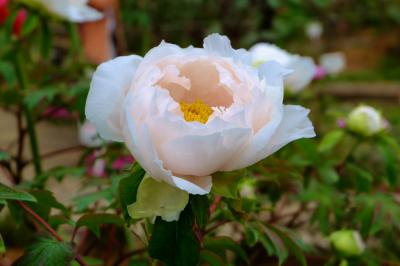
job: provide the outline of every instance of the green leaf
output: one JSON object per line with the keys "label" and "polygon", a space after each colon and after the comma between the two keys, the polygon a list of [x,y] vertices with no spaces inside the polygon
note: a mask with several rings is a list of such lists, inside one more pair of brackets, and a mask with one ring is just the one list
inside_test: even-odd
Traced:
{"label": "green leaf", "polygon": [[124,221],[118,216],[113,214],[88,214],[84,215],[77,221],[76,226],[78,228],[84,226],[85,226],[90,230],[99,238],[100,238],[100,229],[101,225],[106,224],[113,224],[118,226],[122,226],[124,225]]}
{"label": "green leaf", "polygon": [[207,223],[209,215],[209,205],[210,207],[209,200],[207,196],[208,195],[191,195],[190,198],[190,202],[192,210],[194,214],[196,223],[197,225],[200,229],[204,229]]}
{"label": "green leaf", "polygon": [[0,255],[4,254],[6,251],[6,247],[1,234],[0,235]]}
{"label": "green leaf", "polygon": [[84,174],[86,170],[84,167],[71,167],[59,166],[51,169],[41,174],[36,176],[33,185],[33,187],[38,188],[42,188],[47,180],[51,177],[55,178],[56,180],[61,181],[66,175],[71,176],[80,176]]}
{"label": "green leaf", "polygon": [[66,207],[59,202],[57,200],[54,196],[52,192],[47,190],[33,190],[29,192],[37,199],[37,203],[28,203],[29,207],[30,207],[39,215],[46,220],[47,220],[48,216],[49,215],[52,208],[58,209],[62,211],[64,214],[68,214],[68,211]]}
{"label": "green leaf", "polygon": [[14,84],[16,80],[16,76],[14,68],[12,64],[8,62],[2,60],[0,63],[0,76],[2,76],[8,84],[10,86]]}
{"label": "green leaf", "polygon": [[11,158],[10,154],[4,151],[0,151],[0,161],[9,161]]}
{"label": "green leaf", "polygon": [[132,171],[132,174],[124,179],[120,180],[119,185],[119,198],[125,220],[128,222],[131,221],[127,208],[128,205],[130,205],[136,201],[137,193],[138,188],[145,174],[145,171],[139,166],[141,165],[136,164]]}
{"label": "green leaf", "polygon": [[205,240],[203,245],[204,249],[214,251],[218,253],[222,253],[226,251],[226,250],[230,250],[240,257],[241,259],[247,263],[249,263],[247,256],[243,249],[240,246],[240,245],[228,237],[222,236],[223,237],[218,237],[208,238]]}
{"label": "green leaf", "polygon": [[188,266],[197,265],[199,261],[199,244],[192,230],[193,220],[193,215],[190,206],[187,206],[183,212],[182,212],[178,221],[169,222],[163,221],[159,216],[154,225],[153,232],[150,241],[148,250],[150,257],[163,261],[168,266]]}
{"label": "green leaf", "polygon": [[380,143],[379,147],[384,159],[384,163],[386,172],[386,176],[387,180],[391,186],[395,186],[397,182],[397,162],[394,153],[389,145],[381,144]]}
{"label": "green leaf", "polygon": [[206,265],[213,266],[224,266],[226,265],[222,258],[215,253],[212,252],[207,250],[201,250],[200,253],[200,258],[201,262],[204,262],[208,264]]}
{"label": "green leaf", "polygon": [[283,265],[282,264],[287,258],[289,254],[287,249],[283,241],[276,232],[267,226],[261,225],[261,227],[267,238],[262,241],[262,243],[265,249],[278,257],[278,261],[279,265]]}
{"label": "green leaf", "polygon": [[[100,266],[105,265],[104,261],[100,259],[92,257],[84,256],[83,259],[87,266]],[[73,262],[72,260],[71,266],[80,266],[80,265],[75,259]]]}
{"label": "green leaf", "polygon": [[90,205],[95,203],[97,201],[105,199],[108,200],[113,199],[114,196],[111,188],[107,188],[102,190],[91,193],[85,194],[77,197],[73,199],[76,209],[77,212],[82,212],[86,210]]}
{"label": "green leaf", "polygon": [[318,146],[318,151],[323,153],[326,152],[330,151],[332,149],[343,139],[344,135],[345,135],[343,130],[334,130],[325,135],[322,139]]}
{"label": "green leaf", "polygon": [[38,90],[30,92],[24,99],[24,102],[27,107],[28,108],[32,110],[33,109],[43,100],[46,99],[50,101],[54,98],[58,91],[55,87],[47,87],[49,88],[45,88]]}
{"label": "green leaf", "polygon": [[213,180],[212,193],[229,198],[234,198],[234,199],[239,197],[238,188],[240,180],[246,175],[246,171],[247,170],[243,169],[241,170],[229,172],[218,172],[214,174],[213,175]]}
{"label": "green leaf", "polygon": [[324,165],[318,168],[318,170],[319,175],[320,175],[325,183],[329,184],[333,184],[339,181],[339,176],[333,167],[325,165]]}
{"label": "green leaf", "polygon": [[27,249],[25,254],[12,265],[19,266],[49,265],[65,266],[69,266],[74,257],[74,253],[72,247],[67,243],[63,242],[59,242],[53,239],[41,238],[31,246]]}
{"label": "green leaf", "polygon": [[19,191],[4,185],[5,184],[0,183],[0,199],[7,200],[14,200],[27,201],[36,202],[36,201],[35,197],[28,193],[23,191]]}
{"label": "green leaf", "polygon": [[277,234],[283,242],[285,246],[291,253],[296,259],[300,264],[302,266],[307,266],[307,263],[304,255],[302,251],[295,241],[291,238],[288,234],[274,226],[267,224],[266,226]]}

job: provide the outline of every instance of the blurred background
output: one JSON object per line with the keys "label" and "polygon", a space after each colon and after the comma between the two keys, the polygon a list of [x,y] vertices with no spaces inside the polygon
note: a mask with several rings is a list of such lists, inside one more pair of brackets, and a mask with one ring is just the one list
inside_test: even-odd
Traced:
{"label": "blurred background", "polygon": [[[314,143],[305,142],[292,146],[294,150],[306,150],[317,145],[326,133],[345,127],[344,122],[350,110],[361,104],[368,104],[377,108],[386,119],[386,128],[395,141],[400,142],[400,0],[152,0],[89,0],[89,6],[101,12],[102,18],[95,21],[73,21],[48,14],[43,6],[39,9],[28,0],[14,1],[0,1],[0,142],[1,182],[10,185],[16,180],[35,180],[35,163],[31,155],[26,125],[23,118],[23,106],[32,111],[44,173],[40,177],[61,203],[69,205],[78,213],[91,210],[97,200],[106,198],[111,207],[115,196],[99,194],[111,181],[105,178],[121,173],[134,160],[121,143],[110,144],[99,139],[93,126],[85,122],[84,108],[92,74],[98,64],[121,55],[136,54],[143,55],[163,40],[185,47],[191,45],[201,48],[204,37],[215,32],[228,36],[234,48],[249,48],[258,43],[272,43],[293,54],[311,57],[322,72],[316,73],[313,82],[298,94],[286,93],[284,102],[304,105],[311,110],[311,118],[319,136]],[[362,148],[354,164],[364,169],[358,173],[379,176],[387,170],[396,179],[399,157],[376,159],[374,143]],[[29,241],[20,236],[27,232],[11,230],[13,224],[0,222],[1,232],[11,246],[24,247]],[[276,158],[288,161],[287,172],[276,174],[291,178],[293,168],[301,165],[299,158],[289,158],[290,150],[283,150]],[[332,152],[328,161],[332,163],[328,177],[336,180],[347,173],[335,160],[341,155]],[[390,226],[384,227],[390,258],[400,261],[398,244],[393,242]],[[269,184],[262,191],[272,201],[280,202],[282,192],[273,192],[274,188],[292,193],[294,187],[278,188]],[[302,238],[322,249],[327,247],[320,233],[314,234],[304,229]],[[24,91],[19,90],[21,75],[13,62],[15,55],[19,56],[30,88]],[[6,257],[0,260],[0,265],[9,265],[22,254],[21,248],[10,248]],[[311,173],[318,176],[320,169],[309,170],[308,165],[298,171],[303,175]],[[389,212],[400,213],[398,199]],[[397,180],[390,188],[399,197]],[[26,12],[18,27],[19,10]],[[310,201],[318,202],[320,190]],[[270,159],[265,165],[276,165],[274,159]],[[334,190],[340,194],[342,188],[340,183]],[[102,178],[94,181],[89,178],[94,176]],[[7,13],[2,5],[8,2]],[[397,224],[394,232],[399,235],[399,228]],[[378,187],[388,191],[386,184]],[[384,247],[378,255],[386,254]],[[230,228],[229,235],[237,229]],[[316,259],[315,265],[323,265]],[[378,264],[373,265],[400,265],[396,264]]]}

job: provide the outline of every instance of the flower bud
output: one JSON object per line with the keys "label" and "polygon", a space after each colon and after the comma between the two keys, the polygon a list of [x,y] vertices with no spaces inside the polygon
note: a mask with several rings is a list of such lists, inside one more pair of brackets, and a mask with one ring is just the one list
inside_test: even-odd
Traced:
{"label": "flower bud", "polygon": [[358,231],[350,230],[340,230],[332,233],[329,238],[332,246],[340,255],[347,257],[356,256],[361,255],[365,249],[365,245]]}
{"label": "flower bud", "polygon": [[384,120],[381,115],[377,110],[372,107],[368,106],[359,106],[352,111],[349,115],[347,121],[347,126],[350,130],[354,132],[365,136],[369,136],[373,135],[377,133],[385,128],[385,124]]}
{"label": "flower bud", "polygon": [[25,9],[20,9],[17,13],[12,26],[12,32],[14,36],[18,38],[20,37],[22,32],[23,26],[27,18],[27,13]]}
{"label": "flower bud", "polygon": [[321,55],[319,64],[325,69],[328,74],[332,75],[336,75],[344,70],[346,66],[346,59],[344,53],[340,52],[331,52],[333,53],[328,53]]}

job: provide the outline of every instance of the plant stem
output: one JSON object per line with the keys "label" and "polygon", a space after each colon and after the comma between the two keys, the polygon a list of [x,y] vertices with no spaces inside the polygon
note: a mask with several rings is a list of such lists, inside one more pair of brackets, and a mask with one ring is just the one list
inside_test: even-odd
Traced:
{"label": "plant stem", "polygon": [[[39,154],[39,150],[36,133],[34,125],[34,121],[32,113],[30,109],[23,103],[22,103],[25,116],[30,143],[31,147],[31,151],[34,165],[36,174],[37,175],[41,174],[42,171],[40,158]],[[25,72],[23,68],[21,56],[19,52],[15,56],[15,66],[18,77],[20,87],[22,91],[27,91],[28,84],[27,79]],[[17,51],[21,51],[18,48]]]}
{"label": "plant stem", "polygon": [[[63,240],[53,228],[42,218],[34,211],[27,205],[24,202],[20,201],[16,201],[19,206],[25,211],[31,215],[35,220],[36,221],[44,227],[57,241],[62,242],[63,242]],[[75,260],[82,266],[87,266],[80,255],[81,254],[76,254],[75,256]]]}

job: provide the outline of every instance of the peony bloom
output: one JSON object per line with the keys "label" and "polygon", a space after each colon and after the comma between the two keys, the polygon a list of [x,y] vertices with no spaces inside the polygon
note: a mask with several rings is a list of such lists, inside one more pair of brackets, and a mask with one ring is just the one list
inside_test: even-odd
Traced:
{"label": "peony bloom", "polygon": [[24,3],[33,7],[39,8],[44,10],[48,13],[65,20],[72,22],[78,23],[94,21],[101,19],[103,17],[102,13],[93,8],[88,5],[88,0],[20,0]]}
{"label": "peony bloom", "polygon": [[365,245],[358,231],[350,230],[340,230],[332,233],[329,238],[334,249],[338,252],[343,256],[348,257],[361,255],[364,251],[365,249]]}
{"label": "peony bloom", "polygon": [[330,53],[326,53],[321,55],[320,57],[319,62],[322,68],[325,69],[326,73],[332,75],[336,75],[344,70],[346,66],[346,60],[345,55],[341,52],[332,52]]}
{"label": "peony bloom", "polygon": [[295,92],[301,91],[303,89],[311,82],[314,77],[316,67],[312,58],[310,57],[305,57],[291,54],[280,48],[274,45],[266,43],[259,43],[250,48],[250,52],[252,57],[252,61],[255,66],[257,66],[267,61],[274,60],[286,68],[291,69],[293,72],[285,78],[285,85],[290,91]]}
{"label": "peony bloom", "polygon": [[309,110],[300,106],[283,105],[283,77],[290,72],[274,61],[265,62],[257,69],[253,68],[250,55],[245,49],[234,50],[227,37],[213,34],[205,38],[203,48],[188,47],[184,48],[164,42],[149,51],[143,58],[135,55],[119,57],[100,65],[94,74],[87,100],[85,112],[88,120],[92,122],[101,136],[106,139],[125,142],[133,156],[152,178],[166,183],[192,194],[207,194],[211,190],[213,173],[220,171],[231,171],[243,168],[258,162],[292,141],[301,138],[310,138],[315,136],[314,129],[308,117]]}
{"label": "peony bloom", "polygon": [[350,113],[346,122],[348,128],[352,131],[359,134],[366,136],[370,136],[375,134],[383,130],[386,126],[385,121],[382,116],[377,110],[372,107],[368,106],[359,106]]}

